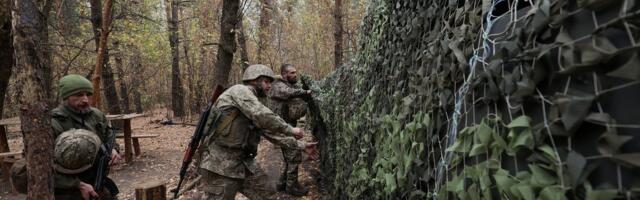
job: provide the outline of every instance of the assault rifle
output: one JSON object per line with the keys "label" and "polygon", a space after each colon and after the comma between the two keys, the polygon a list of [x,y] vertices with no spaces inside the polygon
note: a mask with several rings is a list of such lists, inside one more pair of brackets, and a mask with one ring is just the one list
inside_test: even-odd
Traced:
{"label": "assault rifle", "polygon": [[[103,186],[109,191],[112,198],[116,196],[120,192],[116,184],[112,180],[107,177],[109,172],[109,163],[111,160],[111,154],[113,150],[115,142],[115,134],[109,141],[101,145],[99,149],[98,158],[95,165],[97,168],[95,181],[93,185],[94,191],[99,193],[103,191]],[[102,199],[102,195],[98,198]]]}
{"label": "assault rifle", "polygon": [[201,115],[197,125],[194,133],[188,145],[184,155],[182,165],[179,174],[179,179],[177,187],[170,191],[174,193],[174,199],[177,199],[181,185],[185,178],[190,164],[193,160],[193,157],[198,149],[201,142],[204,138],[207,130],[204,130],[208,120],[213,105],[217,100],[224,90],[223,86],[217,85],[214,91],[212,98],[204,111]]}

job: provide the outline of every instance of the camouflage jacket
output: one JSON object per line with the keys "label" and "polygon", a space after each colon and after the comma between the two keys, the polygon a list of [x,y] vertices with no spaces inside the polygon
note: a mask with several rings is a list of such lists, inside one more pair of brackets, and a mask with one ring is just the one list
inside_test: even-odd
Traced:
{"label": "camouflage jacket", "polygon": [[[247,137],[257,137],[258,140],[245,139],[244,143],[250,143],[247,145],[257,146],[260,136],[263,136],[272,143],[294,149],[304,149],[306,143],[302,141],[296,140],[293,136],[293,127],[289,125],[263,104],[264,98],[259,99],[256,95],[256,90],[249,86],[239,84],[227,89],[218,99],[214,106],[216,108],[222,110],[231,108],[239,111],[238,116],[234,121],[241,117],[251,122],[245,126],[254,126],[261,131],[251,132],[251,134],[261,134],[259,135],[251,135]],[[233,178],[245,178],[245,174],[247,170],[253,173],[259,168],[254,157],[247,157],[242,149],[225,147],[216,143],[216,139],[220,140],[222,138],[216,133],[212,133],[210,142],[203,146],[202,161],[199,167],[220,175]],[[232,131],[223,134],[243,134]]]}
{"label": "camouflage jacket", "polygon": [[[82,114],[72,111],[68,106],[61,105],[51,111],[51,124],[55,138],[63,132],[73,128],[78,129],[85,129],[97,134],[103,143],[110,141],[115,135],[109,131],[109,123],[104,113],[95,108],[91,108],[90,113]],[[55,188],[66,189],[71,189],[76,188],[80,181],[90,184],[93,184],[95,176],[95,170],[92,168],[83,173],[71,175],[59,173],[55,173]]]}
{"label": "camouflage jacket", "polygon": [[277,80],[273,82],[272,87],[268,94],[270,98],[269,104],[270,108],[287,122],[292,124],[306,114],[306,104],[300,96],[306,95],[306,91],[302,89],[297,85],[289,83],[281,79],[277,79]]}

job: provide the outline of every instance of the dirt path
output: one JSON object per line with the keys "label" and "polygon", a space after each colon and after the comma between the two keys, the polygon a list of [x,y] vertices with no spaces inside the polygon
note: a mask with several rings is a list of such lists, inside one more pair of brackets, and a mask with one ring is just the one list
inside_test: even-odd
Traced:
{"label": "dirt path", "polygon": [[[177,176],[180,167],[184,149],[195,128],[194,126],[174,125],[162,125],[159,123],[162,119],[163,114],[155,114],[154,116],[148,117],[137,118],[132,121],[133,134],[158,134],[160,137],[140,139],[142,155],[134,158],[133,162],[120,165],[112,169],[110,176],[116,183],[120,189],[119,199],[134,199],[134,191],[136,186],[153,181],[160,181],[167,184],[167,190],[174,188],[177,183]],[[279,178],[283,163],[281,151],[272,144],[263,140],[260,145],[257,159],[263,168],[274,182]],[[319,194],[314,179],[310,176],[310,172],[317,171],[317,162],[307,162],[302,165],[300,179],[301,183],[309,188],[310,192],[308,196],[296,198],[279,192],[279,199],[325,199]],[[4,180],[0,178],[0,200],[18,200],[25,199],[25,195],[10,193],[10,189],[8,183]],[[16,130],[11,131],[9,142],[12,150],[18,149],[22,149],[22,142]],[[181,196],[180,199],[199,199],[200,192],[196,188]],[[235,199],[247,199],[239,194]],[[118,143],[122,145],[123,141],[119,139]]]}

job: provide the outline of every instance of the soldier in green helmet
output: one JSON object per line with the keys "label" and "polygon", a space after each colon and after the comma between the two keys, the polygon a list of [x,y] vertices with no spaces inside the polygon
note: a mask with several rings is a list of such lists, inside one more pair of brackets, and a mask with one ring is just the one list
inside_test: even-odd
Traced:
{"label": "soldier in green helmet", "polygon": [[[216,126],[208,127],[209,133],[203,142],[202,151],[202,159],[199,166],[202,177],[201,186],[204,191],[203,199],[219,199],[232,200],[238,191],[251,199],[275,199],[275,186],[269,182],[268,177],[259,166],[255,158],[257,151],[257,146],[262,136],[271,142],[288,148],[304,150],[313,153],[316,143],[309,143],[298,140],[304,133],[303,129],[293,127],[287,123],[263,104],[266,99],[266,95],[271,87],[271,82],[275,79],[273,71],[265,65],[252,65],[247,68],[242,77],[243,84],[234,85],[222,93],[214,105],[212,111],[221,113]],[[311,157],[318,156],[311,153]]]}
{"label": "soldier in green helmet", "polygon": [[[93,85],[89,80],[80,75],[72,74],[61,78],[58,85],[59,89],[58,94],[63,100],[59,106],[51,111],[51,123],[55,138],[59,138],[63,132],[73,129],[83,129],[89,131],[99,139],[101,143],[106,143],[114,140],[115,135],[110,130],[109,123],[104,113],[95,108],[91,107],[91,99],[93,92]],[[81,173],[70,173],[62,168],[58,167],[56,171],[55,182],[56,195],[76,194],[80,193],[82,199],[87,199],[92,196],[97,196],[97,191],[95,191],[92,185],[95,178],[95,167],[90,167],[84,166],[88,168]],[[116,149],[112,149],[110,165],[117,163],[122,159]],[[84,163],[89,161],[87,156],[87,159],[73,162],[80,162]],[[65,163],[61,159],[58,163]]]}
{"label": "soldier in green helmet", "polygon": [[[300,86],[296,84],[298,81],[298,76],[296,68],[290,64],[283,64],[280,69],[281,77],[279,77],[275,80],[269,93],[270,101],[270,108],[292,126],[296,127],[298,120],[303,117],[306,113],[307,106],[305,102],[301,97],[313,94],[310,90],[303,90]],[[285,163],[283,171],[277,187],[278,189],[286,192],[294,196],[305,196],[309,191],[301,185],[298,180],[298,168],[302,161],[302,152],[299,150],[282,147],[282,151]]]}

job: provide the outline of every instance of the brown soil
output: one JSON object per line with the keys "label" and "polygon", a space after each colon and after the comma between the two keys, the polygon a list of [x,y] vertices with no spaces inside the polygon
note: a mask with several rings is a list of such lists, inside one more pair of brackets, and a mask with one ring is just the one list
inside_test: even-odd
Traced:
{"label": "brown soil", "polygon": [[[120,189],[119,199],[134,199],[134,191],[136,187],[154,181],[166,182],[167,190],[167,199],[171,198],[173,194],[168,191],[177,186],[179,169],[182,161],[183,152],[195,128],[194,126],[184,125],[161,125],[160,123],[166,114],[162,111],[150,113],[151,116],[132,119],[133,134],[157,134],[161,136],[154,138],[144,138],[140,140],[142,155],[133,158],[132,162],[115,166],[111,171],[110,177],[116,182]],[[279,178],[283,163],[281,150],[276,146],[264,140],[260,144],[257,159],[264,170],[274,182]],[[308,196],[296,198],[283,193],[278,193],[278,199],[327,199],[318,192],[318,187],[311,174],[318,174],[318,162],[306,161],[301,165],[301,173],[299,178],[302,184],[311,191]],[[0,179],[0,200],[20,200],[25,199],[25,195],[12,193],[7,181]],[[18,127],[9,127],[9,140],[10,148],[14,151],[22,148],[22,139],[19,134]],[[181,196],[179,199],[199,199],[200,193],[196,187]],[[239,193],[235,199],[248,199]],[[124,148],[123,141],[119,138],[118,143]],[[309,135],[304,140],[312,140]],[[195,124],[196,120],[188,123]]]}

